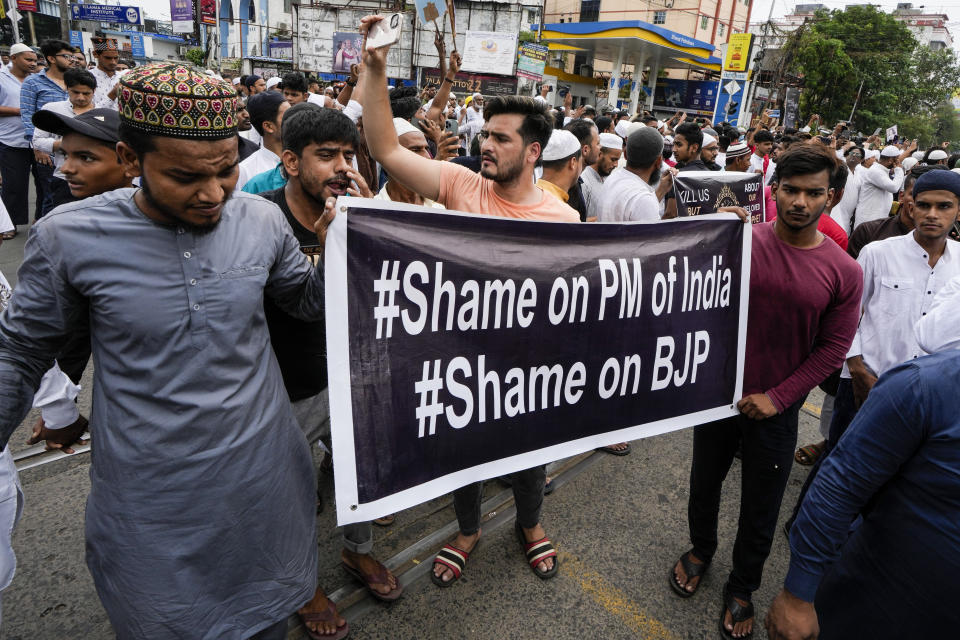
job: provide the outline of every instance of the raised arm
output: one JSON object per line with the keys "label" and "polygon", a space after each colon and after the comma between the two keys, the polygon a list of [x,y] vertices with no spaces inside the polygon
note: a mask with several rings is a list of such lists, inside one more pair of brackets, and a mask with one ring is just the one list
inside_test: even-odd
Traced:
{"label": "raised arm", "polygon": [[[436,162],[414,153],[400,146],[393,123],[387,90],[386,61],[389,46],[371,50],[364,46],[363,57],[365,78],[364,131],[370,153],[393,178],[427,199],[436,200],[440,190],[440,179],[439,166]],[[361,22],[361,33],[366,34],[371,26],[384,18],[380,15],[365,16]]]}
{"label": "raised arm", "polygon": [[433,120],[443,124],[444,120],[442,114],[447,104],[456,74],[459,71],[461,63],[461,55],[456,51],[451,53],[448,68],[441,81],[441,85],[436,94],[433,100],[430,108],[426,115],[426,120]]}

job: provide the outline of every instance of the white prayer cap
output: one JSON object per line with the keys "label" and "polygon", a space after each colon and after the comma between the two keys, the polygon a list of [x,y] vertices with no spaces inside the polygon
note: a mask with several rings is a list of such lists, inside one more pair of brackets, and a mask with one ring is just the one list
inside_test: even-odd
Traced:
{"label": "white prayer cap", "polygon": [[266,81],[266,89],[270,89],[274,87],[282,82],[282,78],[275,76]]}
{"label": "white prayer cap", "polygon": [[475,100],[483,97],[481,93],[477,92],[472,95],[472,98]]}
{"label": "white prayer cap", "polygon": [[406,133],[419,132],[419,129],[406,120],[398,117],[393,119],[393,122],[398,138]]}
{"label": "white prayer cap", "polygon": [[577,137],[569,131],[565,130],[553,130],[548,143],[541,154],[544,161],[551,161],[564,159],[569,157],[582,148]]}
{"label": "white prayer cap", "polygon": [[919,162],[915,157],[910,157],[903,160],[902,164],[902,168],[904,172],[908,172]]}
{"label": "white prayer cap", "polygon": [[713,136],[709,134],[704,133],[701,148],[702,149],[717,143],[717,139]]}
{"label": "white prayer cap", "polygon": [[901,152],[899,148],[893,145],[886,145],[880,153],[881,157],[898,157]]}
{"label": "white prayer cap", "polygon": [[674,140],[673,136],[668,135],[664,135],[664,143],[667,144],[672,145],[674,141]]}
{"label": "white prayer cap", "polygon": [[621,137],[615,134],[605,133],[601,133],[599,136],[599,143],[601,148],[622,150],[623,146],[623,141]]}
{"label": "white prayer cap", "polygon": [[925,155],[923,151],[916,151],[911,154],[911,157],[919,161],[923,160],[924,155]]}
{"label": "white prayer cap", "polygon": [[929,160],[936,161],[947,159],[949,156],[945,151],[940,149],[935,149],[937,150],[932,151],[928,157]]}
{"label": "white prayer cap", "polygon": [[628,125],[627,130],[627,134],[626,136],[628,139],[630,135],[640,129],[645,128],[650,128],[641,122],[633,122]]}
{"label": "white prayer cap", "polygon": [[878,158],[881,156],[881,152],[877,150],[873,149],[868,149],[865,153],[865,160],[873,158]]}
{"label": "white prayer cap", "polygon": [[240,77],[236,77],[232,79],[232,84],[235,85],[239,85],[240,81]]}
{"label": "white prayer cap", "polygon": [[658,120],[657,123],[657,128],[658,130],[663,129],[666,123],[664,121],[660,120]]}
{"label": "white prayer cap", "polygon": [[16,43],[10,47],[9,55],[12,56],[26,52],[34,51],[33,49],[25,44],[21,43]]}
{"label": "white prayer cap", "polygon": [[626,119],[624,119],[619,121],[615,127],[616,134],[623,138],[627,138],[629,128],[631,123]]}

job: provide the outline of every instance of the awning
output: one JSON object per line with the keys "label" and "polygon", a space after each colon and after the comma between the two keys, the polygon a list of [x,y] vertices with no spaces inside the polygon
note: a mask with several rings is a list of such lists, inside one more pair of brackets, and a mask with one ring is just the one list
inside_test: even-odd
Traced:
{"label": "awning", "polygon": [[[644,58],[648,66],[661,68],[689,68],[721,72],[722,60],[716,55],[716,48],[712,44],[641,21],[606,21],[544,24],[540,42],[546,43],[551,50],[591,52],[595,60],[604,60],[615,66],[622,48],[624,63],[630,64],[636,58]],[[531,30],[537,31],[540,25],[531,25]]]}

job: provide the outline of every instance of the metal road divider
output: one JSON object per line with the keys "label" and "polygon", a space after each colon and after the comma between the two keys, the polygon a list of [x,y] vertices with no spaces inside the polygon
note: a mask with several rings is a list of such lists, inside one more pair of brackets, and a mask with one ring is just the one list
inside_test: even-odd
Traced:
{"label": "metal road divider", "polygon": [[[453,520],[382,562],[390,569],[405,588],[428,575],[433,567],[433,557],[443,544],[458,531],[458,522]],[[326,595],[336,603],[339,614],[350,622],[358,620],[371,611],[380,608],[381,604],[371,596],[365,587],[351,584]],[[507,488],[486,500],[481,505],[483,516],[481,524],[485,535],[513,522],[516,512],[512,489]],[[555,491],[604,459],[604,455],[593,452],[588,452],[562,462],[549,472]],[[298,640],[307,636],[298,616],[294,615],[288,621],[288,640]]]}
{"label": "metal road divider", "polygon": [[20,472],[49,463],[90,452],[90,433],[86,432],[82,435],[81,442],[73,445],[74,454],[68,454],[60,450],[46,451],[44,443],[39,443],[13,453],[16,470]]}

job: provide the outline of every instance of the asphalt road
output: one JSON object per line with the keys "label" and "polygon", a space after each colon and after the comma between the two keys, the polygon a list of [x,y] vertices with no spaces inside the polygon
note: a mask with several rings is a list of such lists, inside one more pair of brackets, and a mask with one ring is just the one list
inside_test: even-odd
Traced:
{"label": "asphalt road", "polygon": [[[688,546],[686,511],[692,431],[685,430],[632,443],[633,451],[627,458],[598,454],[579,459],[579,467],[555,469],[563,483],[544,501],[543,524],[560,551],[561,567],[557,578],[542,582],[530,572],[514,534],[509,492],[495,480],[487,483],[485,495],[496,512],[484,525],[482,540],[469,562],[463,579],[449,589],[436,588],[425,574],[431,557],[443,542],[437,532],[450,529],[455,516],[446,496],[399,514],[393,527],[375,529],[375,556],[394,559],[407,588],[403,599],[391,605],[371,602],[339,566],[340,539],[334,524],[332,478],[320,476],[326,508],[318,515],[321,584],[340,602],[352,627],[351,638],[447,639],[580,638],[717,638],[722,587],[728,570],[738,514],[740,465],[736,460],[725,483],[720,518],[720,550],[697,595],[685,601],[675,596],[667,585],[668,570]],[[19,565],[12,585],[3,594],[2,640],[107,640],[114,637],[84,562],[83,511],[89,484],[89,454],[80,454],[25,471],[20,475],[26,496],[24,515],[13,537]],[[786,538],[777,532],[761,588],[754,596],[760,622],[786,573],[789,554]],[[814,390],[801,417],[799,444],[819,441],[816,416],[822,396]],[[25,234],[0,247],[0,267],[9,280],[20,259]],[[780,519],[788,517],[808,469],[794,464]],[[32,413],[11,440],[12,450],[22,449],[34,417]],[[81,410],[90,412],[90,374],[88,370],[80,400]],[[307,637],[292,626],[289,639]],[[761,628],[754,637],[766,637]]]}

